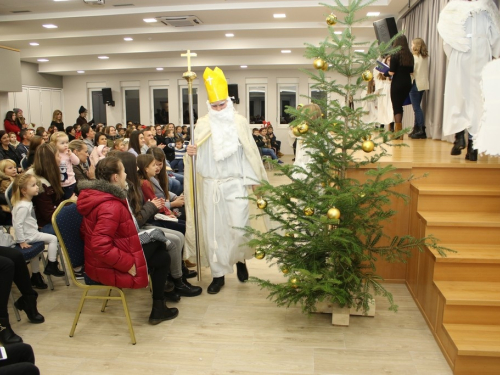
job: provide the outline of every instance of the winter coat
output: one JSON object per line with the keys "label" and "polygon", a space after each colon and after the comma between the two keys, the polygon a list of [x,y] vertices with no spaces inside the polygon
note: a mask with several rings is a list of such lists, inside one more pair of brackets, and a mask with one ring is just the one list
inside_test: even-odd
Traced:
{"label": "winter coat", "polygon": [[14,132],[16,135],[17,141],[21,141],[19,134],[21,129],[15,122],[6,119],[5,121],[4,119],[4,128],[7,133],[10,132]]}
{"label": "winter coat", "polygon": [[[36,175],[39,180],[41,184],[41,188],[38,195],[34,196],[32,201],[35,209],[35,214],[37,219],[37,223],[40,229],[41,228],[48,224],[52,224],[52,216],[55,211],[59,205],[62,201],[62,197],[59,199],[57,199],[55,191],[50,182],[44,178]],[[27,174],[35,175],[33,167],[26,171]]]}
{"label": "winter coat", "polygon": [[[144,253],[139,239],[137,230],[128,206],[126,191],[104,180],[92,180],[79,183],[80,192],[77,203],[77,208],[83,218],[80,230],[84,245],[85,271],[90,278],[105,285],[114,286],[122,288],[145,288],[148,284],[148,272]],[[137,273],[134,277],[127,272],[135,265]]]}
{"label": "winter coat", "polygon": [[[11,178],[0,171],[0,195],[1,195],[3,199],[0,199],[0,207],[3,211],[7,212],[11,212],[9,207],[6,203],[5,196],[5,192],[12,182]],[[3,204],[3,201],[5,201],[5,204]]]}

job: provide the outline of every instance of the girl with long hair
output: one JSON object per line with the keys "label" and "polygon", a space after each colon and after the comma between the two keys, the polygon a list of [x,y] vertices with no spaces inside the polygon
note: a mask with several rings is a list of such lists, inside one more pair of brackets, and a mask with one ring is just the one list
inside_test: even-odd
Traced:
{"label": "girl with long hair", "polygon": [[129,146],[128,152],[129,152],[136,156],[136,157],[141,154],[141,149],[145,144],[145,140],[144,136],[141,131],[136,130],[131,133],[130,137]]}
{"label": "girl with long hair", "polygon": [[54,126],[58,129],[56,130],[62,132],[65,130],[64,127],[64,123],[62,120],[62,111],[57,109],[53,112],[53,116],[52,121],[50,125],[53,126]]}
{"label": "girl with long hair", "polygon": [[10,142],[9,134],[4,130],[0,130],[0,160],[7,159],[13,160],[16,163],[19,174],[21,171],[20,160],[17,154],[15,149]]}
{"label": "girl with long hair", "polygon": [[16,123],[16,115],[14,111],[8,111],[6,114],[4,121],[4,128],[6,132],[14,132],[16,135],[17,141],[21,141],[19,134],[21,129]]}
{"label": "girl with long hair", "polygon": [[32,165],[34,161],[35,154],[38,147],[45,142],[41,136],[37,135],[33,136],[30,142],[30,146],[29,147],[27,156],[21,160],[21,166],[25,171],[29,169]]}
{"label": "girl with long hair", "polygon": [[421,103],[424,92],[429,89],[429,68],[428,57],[429,55],[427,47],[422,38],[415,38],[412,42],[412,50],[414,61],[413,84],[410,93],[410,97],[415,116],[414,127],[413,131],[409,136],[413,139],[426,139],[425,128],[425,118],[421,107]]}

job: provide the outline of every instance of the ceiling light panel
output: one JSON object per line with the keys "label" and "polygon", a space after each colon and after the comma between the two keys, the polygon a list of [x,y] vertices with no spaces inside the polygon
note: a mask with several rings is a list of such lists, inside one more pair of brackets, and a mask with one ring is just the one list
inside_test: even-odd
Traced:
{"label": "ceiling light panel", "polygon": [[59,27],[53,24],[43,24],[45,25],[41,25],[45,28],[50,29],[54,29]]}
{"label": "ceiling light panel", "polygon": [[157,19],[153,18],[147,18],[143,19],[144,22],[149,23],[154,23],[158,22]]}
{"label": "ceiling light panel", "polygon": [[286,18],[286,14],[273,14],[273,17],[278,19],[281,18]]}

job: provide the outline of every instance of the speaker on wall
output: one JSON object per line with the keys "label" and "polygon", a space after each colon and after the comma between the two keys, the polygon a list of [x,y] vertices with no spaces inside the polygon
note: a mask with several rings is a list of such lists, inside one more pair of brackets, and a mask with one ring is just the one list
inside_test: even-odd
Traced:
{"label": "speaker on wall", "polygon": [[390,41],[392,37],[394,37],[398,32],[396,21],[394,17],[387,18],[374,22],[373,24],[378,42],[380,43],[385,42],[385,43]]}
{"label": "speaker on wall", "polygon": [[102,91],[103,104],[108,104],[114,106],[114,102],[112,96],[112,92],[111,88],[103,88]]}
{"label": "speaker on wall", "polygon": [[236,84],[228,84],[228,93],[229,97],[235,98],[233,99],[233,103],[238,104],[239,104],[238,87],[238,85]]}

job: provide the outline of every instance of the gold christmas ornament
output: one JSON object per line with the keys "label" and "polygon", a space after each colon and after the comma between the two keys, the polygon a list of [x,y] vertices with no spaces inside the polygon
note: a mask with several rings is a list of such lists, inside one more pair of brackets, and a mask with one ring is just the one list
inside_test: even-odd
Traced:
{"label": "gold christmas ornament", "polygon": [[337,208],[333,207],[334,208],[330,208],[327,213],[327,217],[330,219],[339,219],[341,214],[339,210]]}
{"label": "gold christmas ornament", "polygon": [[305,207],[303,211],[306,216],[312,216],[314,213],[314,209],[310,207]]}
{"label": "gold christmas ornament", "polygon": [[313,65],[315,69],[319,70],[323,69],[325,64],[327,64],[324,60],[318,57],[313,61]]}
{"label": "gold christmas ornament", "polygon": [[297,137],[300,137],[301,135],[300,130],[299,132],[298,126],[297,126],[293,128],[292,131],[293,135]]}
{"label": "gold christmas ornament", "polygon": [[330,225],[332,224],[328,225],[328,229],[330,230],[334,230],[338,228],[338,225]]}
{"label": "gold christmas ornament", "polygon": [[306,134],[309,129],[309,128],[308,124],[304,122],[304,123],[299,124],[297,127],[298,132],[301,134]]}
{"label": "gold christmas ornament", "polygon": [[257,206],[259,209],[263,209],[267,207],[267,201],[265,199],[261,198],[258,198],[256,202]]}
{"label": "gold christmas ornament", "polygon": [[322,69],[324,71],[328,71],[329,68],[329,64],[326,62],[325,61]]}
{"label": "gold christmas ornament", "polygon": [[294,233],[290,232],[286,232],[288,233],[285,233],[285,237],[289,237],[293,238],[295,237]]}
{"label": "gold christmas ornament", "polygon": [[333,26],[337,24],[337,16],[335,14],[331,13],[331,14],[327,16],[326,21],[327,25],[329,26]]}
{"label": "gold christmas ornament", "polygon": [[289,271],[286,267],[282,267],[281,270],[282,273],[284,274],[288,274],[289,272]]}
{"label": "gold christmas ornament", "polygon": [[362,198],[363,198],[367,195],[363,192],[358,195]]}
{"label": "gold christmas ornament", "polygon": [[369,70],[367,70],[362,73],[362,79],[366,82],[368,82],[372,80],[373,79],[373,75],[371,71]]}
{"label": "gold christmas ornament", "polygon": [[375,146],[372,140],[367,140],[362,143],[362,148],[364,152],[369,153],[373,151]]}
{"label": "gold christmas ornament", "polygon": [[262,260],[265,256],[265,252],[262,250],[256,250],[254,255],[256,259]]}
{"label": "gold christmas ornament", "polygon": [[297,278],[293,277],[295,278],[290,279],[291,286],[296,289],[297,287],[298,289],[298,284],[297,286],[298,281]]}

